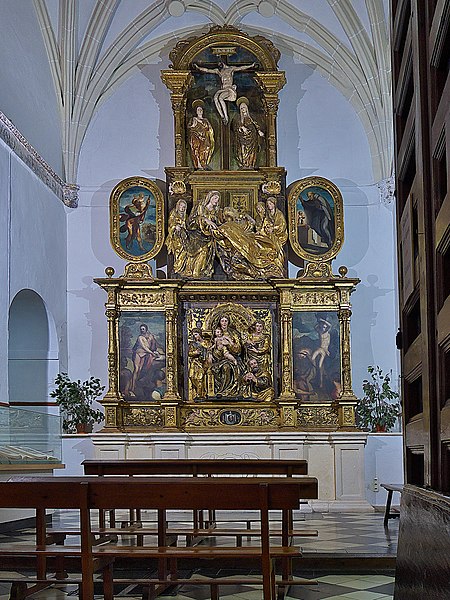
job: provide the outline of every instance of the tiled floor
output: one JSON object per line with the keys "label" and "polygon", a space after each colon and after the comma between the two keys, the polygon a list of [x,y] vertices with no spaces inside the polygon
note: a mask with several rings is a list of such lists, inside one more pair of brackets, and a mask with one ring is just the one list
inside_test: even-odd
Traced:
{"label": "tiled floor", "polygon": [[[302,547],[304,557],[308,558],[309,572],[295,573],[304,577],[313,578],[318,581],[318,585],[310,586],[292,586],[287,597],[299,600],[362,600],[393,599],[394,577],[392,571],[374,571],[371,567],[364,572],[364,559],[379,557],[395,557],[397,548],[398,520],[390,520],[388,529],[383,527],[383,515],[379,513],[368,514],[320,513],[305,514],[301,513],[296,520],[296,528],[307,529],[317,529],[319,533],[318,537],[304,537],[295,539],[294,544]],[[256,586],[222,586],[219,596],[230,600],[260,600],[262,591]],[[53,600],[76,600],[78,596],[77,586],[69,585],[54,589],[43,590],[32,597]],[[209,587],[184,586],[170,595],[173,600],[206,600],[209,596]],[[53,517],[54,527],[77,527],[77,515],[69,511],[62,511]],[[12,534],[0,534],[0,544],[16,543],[26,543],[30,535],[29,531],[23,530]],[[350,572],[343,572],[341,567],[333,568],[333,559],[340,560],[357,556],[359,568]],[[204,575],[217,577],[247,575],[248,571],[238,573],[219,570],[195,572],[195,578]],[[142,598],[136,586],[129,586],[116,593],[117,598],[123,597],[132,600]],[[0,584],[0,600],[7,600],[9,596],[7,584]],[[229,538],[219,537],[214,540],[215,545],[231,543]],[[326,559],[328,572],[323,571],[321,564]],[[151,573],[138,573],[139,577],[149,576]],[[249,539],[243,543],[252,543]],[[125,543],[131,543],[128,538]],[[5,571],[0,576],[5,577]]]}

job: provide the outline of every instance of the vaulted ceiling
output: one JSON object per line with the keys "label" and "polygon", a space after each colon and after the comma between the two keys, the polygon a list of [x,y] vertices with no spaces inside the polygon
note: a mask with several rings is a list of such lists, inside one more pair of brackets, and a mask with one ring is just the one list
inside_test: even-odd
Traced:
{"label": "vaulted ceiling", "polygon": [[[34,7],[33,16],[40,28],[55,92],[62,143],[62,173],[67,183],[76,183],[78,163],[83,140],[95,113],[108,97],[144,64],[161,62],[161,57],[181,39],[212,24],[228,24],[240,27],[252,34],[258,32],[271,39],[281,51],[288,51],[297,61],[313,65],[335,87],[348,99],[363,124],[371,149],[374,180],[378,181],[392,174],[392,116],[390,86],[390,55],[385,2],[381,0],[216,0],[22,0]],[[17,0],[2,0],[12,4]]]}

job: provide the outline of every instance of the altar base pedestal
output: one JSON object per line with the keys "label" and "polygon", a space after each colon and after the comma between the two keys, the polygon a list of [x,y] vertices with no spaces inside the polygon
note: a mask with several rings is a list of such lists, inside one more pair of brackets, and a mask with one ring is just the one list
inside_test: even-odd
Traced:
{"label": "altar base pedestal", "polygon": [[257,433],[227,432],[186,434],[177,432],[166,433],[134,434],[121,433],[111,434],[100,433],[92,435],[96,459],[102,460],[127,459],[182,459],[197,458],[222,460],[228,458],[239,459],[303,459],[308,461],[308,474],[317,477],[319,482],[319,499],[310,502],[309,506],[316,512],[370,512],[374,510],[365,497],[364,449],[368,434],[360,432],[279,432]]}

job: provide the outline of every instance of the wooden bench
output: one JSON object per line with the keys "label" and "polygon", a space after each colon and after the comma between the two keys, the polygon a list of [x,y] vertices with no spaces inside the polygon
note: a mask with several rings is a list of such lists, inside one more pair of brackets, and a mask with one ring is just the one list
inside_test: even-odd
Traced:
{"label": "wooden bench", "polygon": [[[193,477],[204,476],[208,477],[226,475],[246,476],[250,475],[261,476],[277,476],[290,477],[307,475],[307,460],[279,459],[227,459],[223,460],[209,459],[132,459],[121,460],[86,460],[82,462],[85,475],[110,476],[126,475],[131,476],[184,475]],[[215,518],[213,513],[208,514],[208,520],[204,519],[202,510],[194,516],[194,529],[214,525]],[[140,509],[136,509],[136,514],[130,514],[130,523],[141,523]],[[115,513],[110,510],[110,526],[115,527]],[[105,519],[102,515],[99,522],[103,528],[106,524]],[[299,536],[304,535],[303,531],[298,530],[295,535]],[[247,519],[247,529],[251,528],[251,522]]]}
{"label": "wooden bench", "polygon": [[384,526],[387,527],[389,519],[399,518],[400,514],[398,510],[391,507],[393,492],[398,492],[401,494],[403,490],[403,484],[392,484],[382,483],[381,486],[388,492],[387,497],[385,510],[384,521]]}
{"label": "wooden bench", "polygon": [[[291,558],[300,556],[300,551],[288,545],[289,531],[288,512],[297,507],[300,498],[317,498],[317,479],[308,477],[298,478],[156,478],[89,477],[79,478],[40,478],[16,478],[0,484],[0,507],[39,508],[40,513],[36,546],[28,548],[19,545],[5,550],[5,554],[28,554],[36,556],[41,565],[36,579],[47,581],[45,561],[48,556],[77,556],[81,557],[82,590],[83,598],[93,598],[94,571],[98,564],[102,564],[104,596],[107,600],[113,599],[112,561],[118,557],[156,559],[158,567],[158,578],[145,581],[151,598],[168,586],[183,582],[177,576],[177,560],[181,558],[190,560],[231,558],[239,560],[258,558],[261,565],[264,600],[273,600],[276,596],[276,585],[282,597],[287,585],[306,582],[292,580]],[[197,510],[201,508],[216,510],[259,510],[261,518],[260,544],[256,546],[176,547],[167,546],[166,510]],[[138,508],[158,510],[158,529],[156,545],[130,546],[113,544],[92,545],[93,528],[91,522],[91,510]],[[76,508],[80,511],[81,541],[80,546],[45,546],[45,508]],[[282,511],[281,546],[271,545],[269,524],[270,510]],[[236,584],[235,580],[189,580],[188,581],[210,586],[212,597],[217,598],[220,585]],[[279,581],[275,581],[273,563],[274,559],[281,559],[282,575]]]}

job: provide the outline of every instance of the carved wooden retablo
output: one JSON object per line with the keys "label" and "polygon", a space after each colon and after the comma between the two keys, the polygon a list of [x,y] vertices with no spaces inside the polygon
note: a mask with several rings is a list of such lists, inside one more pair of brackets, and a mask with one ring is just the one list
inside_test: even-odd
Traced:
{"label": "carved wooden retablo", "polygon": [[335,184],[319,176],[295,181],[286,189],[286,170],[277,164],[277,127],[278,94],[287,81],[277,66],[279,51],[267,40],[227,26],[212,28],[207,34],[182,41],[171,52],[172,65],[160,75],[170,91],[175,127],[175,165],[166,169],[166,185],[140,177],[130,177],[116,185],[110,198],[111,242],[116,252],[128,261],[122,276],[115,278],[113,268],[106,269],[107,278],[95,279],[107,292],[109,390],[105,396],[106,431],[162,431],[340,429],[355,428],[350,349],[350,295],[359,280],[346,278],[346,268],[341,266],[339,276],[332,274],[331,263],[343,245],[343,200]]}

